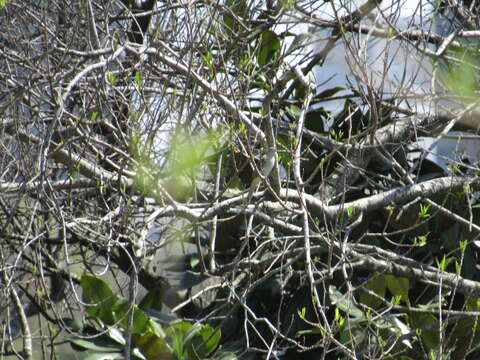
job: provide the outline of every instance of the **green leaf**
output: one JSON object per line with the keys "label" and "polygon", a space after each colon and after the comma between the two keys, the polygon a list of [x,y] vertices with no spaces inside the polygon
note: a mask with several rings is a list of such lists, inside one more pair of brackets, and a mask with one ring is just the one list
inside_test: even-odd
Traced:
{"label": "green leaf", "polygon": [[480,298],[476,298],[468,296],[466,300],[466,307],[467,311],[476,311],[480,310]]}
{"label": "green leaf", "polygon": [[150,320],[148,316],[141,310],[136,306],[132,307],[129,301],[125,299],[122,299],[116,303],[113,309],[114,314],[116,321],[120,321],[120,325],[125,331],[129,325],[130,311],[133,311],[133,322],[131,330],[133,334],[142,334],[146,332],[150,329]]}
{"label": "green leaf", "polygon": [[[246,0],[227,0],[226,3],[227,7],[232,11],[232,13],[242,20],[247,17],[248,13],[248,6]],[[240,26],[232,16],[228,14],[223,15],[223,23],[228,30],[232,33],[234,33],[240,29]]]}
{"label": "green leaf", "polygon": [[429,215],[428,211],[429,210],[431,205],[430,204],[426,205],[424,205],[420,203],[419,205],[420,207],[420,211],[419,216],[422,218],[426,218],[430,217],[430,213]]}
{"label": "green leaf", "polygon": [[[386,283],[384,275],[377,275],[368,281],[364,286],[367,289],[377,294],[380,298],[384,298],[386,290]],[[382,300],[371,295],[365,292],[361,291],[359,297],[361,302],[366,305],[372,308],[379,308],[382,304]]]}
{"label": "green leaf", "polygon": [[272,30],[266,30],[261,35],[260,46],[258,56],[258,63],[260,66],[264,66],[276,60],[280,51],[281,45],[280,41],[277,35]]}
{"label": "green leaf", "polygon": [[347,213],[350,218],[354,213],[355,209],[355,207],[353,205],[349,206],[347,209]]}
{"label": "green leaf", "polygon": [[338,92],[342,91],[347,90],[346,88],[342,87],[332,87],[334,88],[327,89],[321,92],[320,94],[316,95],[316,98],[321,99],[329,98],[336,94]]}
{"label": "green leaf", "polygon": [[123,329],[127,329],[129,322],[129,311],[133,311],[133,321],[132,334],[140,334],[150,330],[150,320],[146,314],[136,306],[132,307],[130,303],[125,298],[120,298],[114,294],[108,285],[100,279],[89,275],[83,275],[80,283],[83,291],[83,301],[88,304],[86,307],[88,315],[97,319],[106,324],[111,325],[119,321]]}
{"label": "green leaf", "polygon": [[174,354],[179,359],[185,359],[189,358],[194,359],[203,359],[212,353],[217,347],[221,337],[221,333],[219,330],[215,330],[208,325],[195,324],[193,325],[187,322],[182,322],[169,327],[166,331],[171,340]]}
{"label": "green leaf", "polygon": [[437,265],[442,271],[446,271],[449,264],[454,261],[456,260],[456,258],[452,256],[453,257],[447,257],[445,254],[440,262],[437,258],[437,261],[436,259]]}
{"label": "green leaf", "polygon": [[290,10],[294,8],[297,2],[297,0],[280,0],[280,3],[283,9],[284,8],[286,10]]}
{"label": "green leaf", "polygon": [[5,8],[7,4],[7,0],[0,0],[0,6],[1,8]]}
{"label": "green leaf", "polygon": [[188,351],[191,358],[203,359],[211,354],[217,347],[219,343],[221,336],[220,330],[215,331],[213,328],[208,325],[196,324],[189,329],[185,338],[185,342],[188,343]]}
{"label": "green leaf", "polygon": [[419,236],[414,238],[414,245],[418,247],[422,247],[426,245],[427,243],[427,236]]}
{"label": "green leaf", "polygon": [[113,294],[113,293],[109,286],[103,281],[95,277],[88,275],[83,275],[80,284],[82,288],[82,299],[86,304],[86,310],[88,315],[97,319],[106,324],[110,325],[114,324],[116,320],[113,313],[113,309],[119,300],[117,296]]}
{"label": "green leaf", "polygon": [[385,275],[386,283],[389,290],[394,296],[408,296],[409,286],[409,280],[406,278],[400,277],[396,277],[392,275]]}
{"label": "green leaf", "polygon": [[135,80],[136,82],[138,87],[141,87],[142,85],[142,76],[141,72],[137,71],[135,74]]}
{"label": "green leaf", "polygon": [[323,336],[324,335],[324,331],[320,328],[319,327],[315,327],[310,329],[304,330],[300,330],[295,333],[295,338],[300,338],[301,336],[308,335],[317,335],[319,334]]}
{"label": "green leaf", "polygon": [[109,327],[107,331],[106,336],[108,336],[108,338],[121,345],[125,345],[126,343],[125,337],[123,335],[119,328],[115,327]]}
{"label": "green leaf", "polygon": [[476,63],[475,58],[465,51],[448,51],[453,55],[462,60],[462,62],[458,64],[449,64],[440,70],[440,78],[447,88],[449,92],[461,97],[476,99],[475,91],[476,90],[478,74],[475,67],[471,65]]}
{"label": "green leaf", "polygon": [[210,75],[214,77],[216,69],[215,65],[214,58],[212,51],[210,51],[204,55],[202,55],[202,58],[207,66],[210,72]]}
{"label": "green leaf", "polygon": [[181,322],[170,327],[166,329],[166,332],[170,341],[171,346],[174,354],[177,359],[181,360],[186,358],[187,354],[187,350],[184,342],[185,334],[192,326],[189,322]]}
{"label": "green leaf", "polygon": [[110,84],[114,85],[116,83],[117,79],[115,75],[113,73],[109,72],[107,74],[109,82],[110,82]]}
{"label": "green leaf", "polygon": [[63,318],[62,320],[66,327],[68,327],[70,331],[76,333],[80,333],[82,332],[84,328],[84,324],[82,320],[81,319],[67,318]]}
{"label": "green leaf", "polygon": [[293,117],[298,118],[300,116],[301,112],[301,108],[295,105],[290,105],[287,109],[287,110]]}
{"label": "green leaf", "polygon": [[401,296],[404,301],[408,301],[409,285],[409,279],[401,277],[396,277],[392,275],[385,275],[386,284],[388,289],[393,296]]}
{"label": "green leaf", "polygon": [[150,290],[143,298],[139,305],[139,306],[142,310],[148,308],[160,311],[162,310],[162,303],[161,299],[163,298],[163,288],[159,286]]}
{"label": "green leaf", "polygon": [[166,360],[175,359],[164,339],[161,337],[151,332],[147,332],[146,334],[140,335],[134,335],[133,340],[135,344],[140,350],[144,356],[148,359],[162,359]]}
{"label": "green leaf", "polygon": [[306,310],[305,306],[304,308],[303,306],[301,310],[297,310],[297,313],[301,319],[305,321]]}
{"label": "green leaf", "polygon": [[100,352],[115,352],[122,351],[123,347],[119,344],[116,344],[113,342],[105,340],[105,338],[101,338],[85,339],[74,336],[67,339],[72,344],[78,347],[86,350],[90,350]]}
{"label": "green leaf", "polygon": [[363,320],[365,319],[365,317],[362,310],[355,306],[351,296],[347,294],[347,295],[342,294],[334,285],[330,285],[328,289],[329,294],[332,304],[336,306],[341,310],[347,314],[353,317]]}

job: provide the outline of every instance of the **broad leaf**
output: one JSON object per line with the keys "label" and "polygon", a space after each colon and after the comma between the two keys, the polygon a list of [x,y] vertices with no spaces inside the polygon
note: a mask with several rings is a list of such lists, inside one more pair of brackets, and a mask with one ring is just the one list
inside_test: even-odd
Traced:
{"label": "broad leaf", "polygon": [[260,66],[264,66],[274,61],[278,55],[281,47],[280,41],[277,35],[273,31],[267,30],[269,31],[264,31],[261,35],[260,46],[258,56],[258,63]]}
{"label": "broad leaf", "polygon": [[82,296],[83,301],[87,304],[86,309],[89,316],[94,317],[106,324],[110,325],[114,324],[116,320],[112,311],[119,299],[112,291],[106,283],[100,279],[89,275],[83,275],[80,283],[83,291]]}
{"label": "broad leaf", "polygon": [[164,360],[174,359],[173,355],[165,342],[163,338],[156,335],[151,332],[141,335],[134,335],[133,340],[136,346],[141,350],[142,354],[146,356],[147,359],[166,359]]}
{"label": "broad leaf", "polygon": [[90,350],[100,352],[118,352],[123,350],[122,346],[111,341],[109,341],[104,337],[99,338],[85,339],[74,336],[69,338],[68,337],[68,341],[78,347],[82,348],[86,350]]}
{"label": "broad leaf", "polygon": [[401,277],[396,277],[392,275],[385,275],[386,284],[388,289],[393,296],[401,296],[404,301],[408,303],[409,283],[409,279]]}
{"label": "broad leaf", "polygon": [[[377,275],[369,280],[364,286],[364,288],[373,292],[381,298],[385,298],[386,287],[386,283],[384,275]],[[374,296],[369,294],[366,292],[360,291],[360,301],[364,304],[372,308],[379,308],[382,304],[382,300]]]}
{"label": "broad leaf", "polygon": [[160,287],[156,287],[152,289],[143,297],[143,298],[139,305],[139,307],[143,310],[147,309],[147,308],[156,310],[161,311],[162,309],[162,303],[161,299],[163,298],[163,289]]}
{"label": "broad leaf", "polygon": [[329,286],[328,290],[329,294],[332,304],[336,306],[341,310],[347,314],[358,319],[364,319],[364,315],[362,311],[357,307],[353,304],[352,296],[347,294],[347,295],[342,294],[335,286]]}

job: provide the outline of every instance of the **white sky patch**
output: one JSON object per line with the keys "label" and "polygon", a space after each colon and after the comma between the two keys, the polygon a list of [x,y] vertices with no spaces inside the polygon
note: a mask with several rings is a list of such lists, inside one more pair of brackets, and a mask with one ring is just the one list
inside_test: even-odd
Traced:
{"label": "white sky patch", "polygon": [[[421,113],[431,113],[433,106],[428,97],[431,93],[431,80],[432,69],[431,60],[404,42],[387,38],[381,38],[371,35],[349,33],[346,37],[347,41],[339,41],[336,46],[328,55],[322,67],[315,68],[315,74],[319,88],[319,92],[335,87],[364,86],[371,86],[383,95],[385,99],[392,98],[403,99],[398,105],[404,106]],[[418,29],[430,30],[432,26],[433,7],[430,1],[407,0],[403,1],[383,1],[380,9],[371,13],[369,17],[362,22],[367,28],[376,25],[379,29],[388,30],[390,26],[394,26],[397,30]],[[341,16],[355,9],[365,2],[353,1],[333,1],[320,9],[318,15],[326,20],[332,20],[336,13]],[[323,39],[314,45],[315,51],[321,51],[327,42],[331,33],[330,29],[320,31],[317,35]],[[342,109],[344,101],[339,100],[326,103],[324,109],[335,112]],[[348,94],[349,90],[343,93]]]}

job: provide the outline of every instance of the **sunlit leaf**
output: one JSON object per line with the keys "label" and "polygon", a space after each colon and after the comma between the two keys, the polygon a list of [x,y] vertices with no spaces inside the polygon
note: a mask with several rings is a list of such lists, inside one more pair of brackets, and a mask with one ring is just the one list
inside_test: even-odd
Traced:
{"label": "sunlit leaf", "polygon": [[142,75],[140,71],[137,71],[135,74],[135,80],[138,87],[141,87],[142,85]]}
{"label": "sunlit leaf", "polygon": [[360,319],[365,319],[363,312],[357,307],[353,304],[352,296],[342,294],[335,286],[331,285],[328,289],[329,294],[332,304],[336,306],[341,310],[347,314],[351,316]]}
{"label": "sunlit leaf", "polygon": [[142,354],[146,356],[147,359],[164,359],[166,360],[175,359],[164,339],[158,336],[151,332],[149,332],[142,335],[134,335],[133,340],[136,346],[141,350]]}
{"label": "sunlit leaf", "polygon": [[221,337],[221,333],[219,330],[215,330],[208,325],[197,324],[193,324],[186,322],[183,322],[170,326],[166,331],[169,336],[174,352],[178,358],[184,358],[188,355],[189,358],[196,359],[203,359],[212,353],[217,347]]}
{"label": "sunlit leaf", "polygon": [[126,299],[122,299],[122,301],[118,301],[115,305],[113,310],[117,321],[120,321],[120,325],[125,329],[129,328],[130,316],[131,316],[130,311],[133,311],[133,320],[131,330],[133,334],[142,334],[149,330],[150,326],[150,320],[146,314],[140,309],[136,306],[132,306]]}

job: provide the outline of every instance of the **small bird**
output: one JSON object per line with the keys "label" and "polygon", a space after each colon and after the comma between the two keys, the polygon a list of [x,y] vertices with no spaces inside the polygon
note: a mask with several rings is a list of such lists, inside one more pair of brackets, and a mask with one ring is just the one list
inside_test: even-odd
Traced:
{"label": "small bird", "polygon": [[[272,171],[275,164],[275,152],[273,149],[269,149],[264,152],[262,159],[262,167],[261,171],[263,177],[268,178],[268,177]],[[260,185],[261,179],[258,175],[252,181],[250,187],[248,197],[248,204],[250,203],[254,192],[257,190],[259,185]]]}

